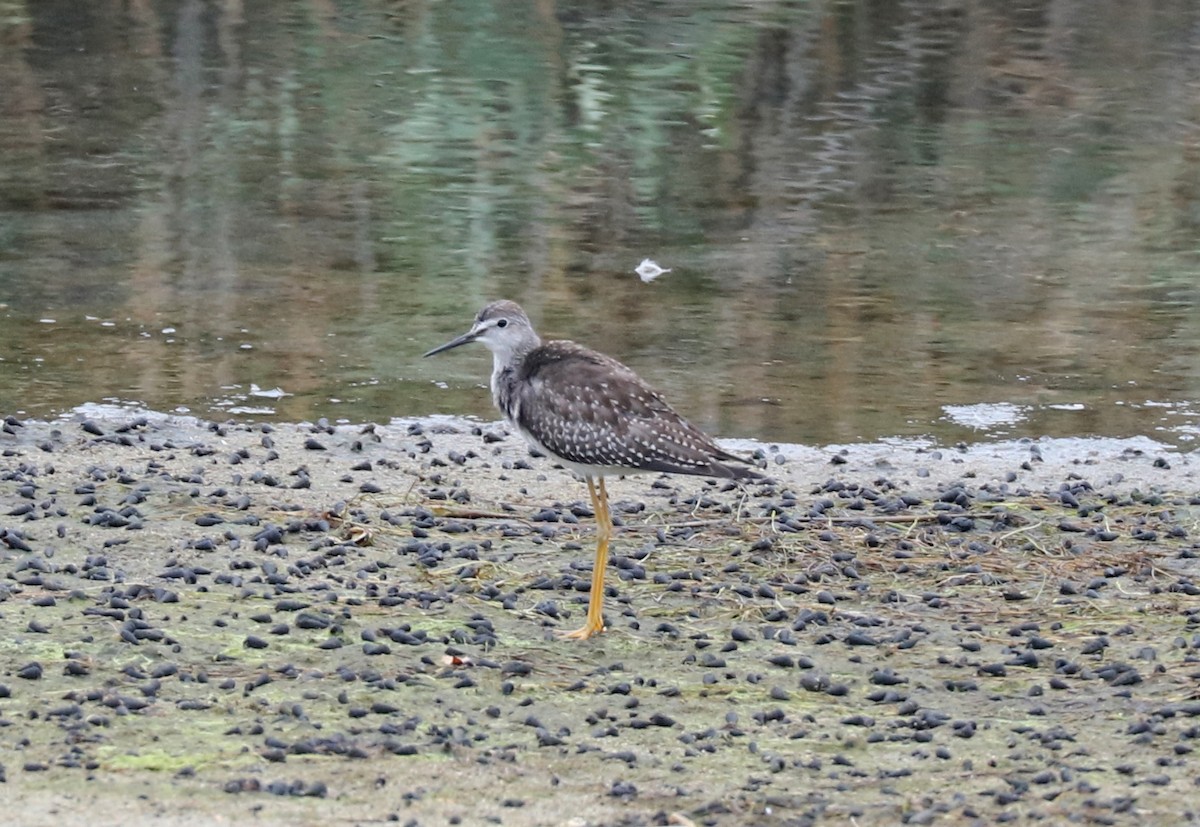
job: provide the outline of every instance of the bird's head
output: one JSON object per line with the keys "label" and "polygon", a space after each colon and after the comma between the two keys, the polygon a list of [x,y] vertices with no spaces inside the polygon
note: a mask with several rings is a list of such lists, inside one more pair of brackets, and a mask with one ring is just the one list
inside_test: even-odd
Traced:
{"label": "bird's head", "polygon": [[480,342],[502,361],[507,361],[515,354],[526,352],[541,343],[522,307],[514,302],[503,300],[489,304],[479,312],[470,330],[452,340],[425,353],[425,358],[472,342]]}

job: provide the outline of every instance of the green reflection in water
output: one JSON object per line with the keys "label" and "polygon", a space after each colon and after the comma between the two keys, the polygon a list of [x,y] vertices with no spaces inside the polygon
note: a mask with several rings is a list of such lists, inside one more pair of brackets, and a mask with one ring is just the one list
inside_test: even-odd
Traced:
{"label": "green reflection in water", "polygon": [[[984,7],[969,3],[846,4],[768,3],[417,3],[107,5],[4,3],[0,66],[0,410],[45,414],[89,400],[119,397],[220,418],[234,405],[265,406],[278,417],[373,419],[444,411],[491,415],[483,353],[423,363],[418,354],[464,328],[480,304],[501,295],[521,301],[546,334],[573,336],[629,361],[706,429],[770,440],[831,441],[931,433],[952,441],[980,433],[945,419],[943,406],[1006,402],[1022,415],[988,432],[1017,435],[1146,433],[1187,440],[1198,393],[1196,283],[1200,193],[1197,12],[1188,2]],[[646,285],[631,270],[649,256],[673,272]],[[293,394],[279,399],[246,396],[252,384]]]}

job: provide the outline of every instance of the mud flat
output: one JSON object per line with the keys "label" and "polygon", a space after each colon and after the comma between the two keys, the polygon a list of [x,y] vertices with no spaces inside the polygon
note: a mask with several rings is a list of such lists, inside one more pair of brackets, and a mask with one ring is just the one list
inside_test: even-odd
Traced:
{"label": "mud flat", "polygon": [[1004,823],[1184,824],[1200,818],[1200,517],[1198,458],[1143,439],[1042,441],[937,448],[910,442],[820,449],[728,443],[733,450],[756,451],[775,482],[740,488],[689,477],[632,477],[609,486],[620,521],[608,583],[607,634],[581,644],[556,641],[552,630],[577,627],[585,611],[593,537],[585,488],[495,423],[428,420],[365,426],[215,424],[145,412],[92,407],[55,423],[9,420],[0,436],[0,768],[0,802],[20,825],[264,824],[741,825]]}

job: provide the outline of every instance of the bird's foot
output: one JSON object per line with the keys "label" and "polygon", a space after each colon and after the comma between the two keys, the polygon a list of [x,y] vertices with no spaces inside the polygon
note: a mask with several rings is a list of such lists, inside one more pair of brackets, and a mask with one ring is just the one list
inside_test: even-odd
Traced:
{"label": "bird's foot", "polygon": [[572,631],[556,631],[555,635],[558,639],[565,640],[585,640],[590,638],[605,631],[604,622],[593,623],[589,620],[583,627]]}

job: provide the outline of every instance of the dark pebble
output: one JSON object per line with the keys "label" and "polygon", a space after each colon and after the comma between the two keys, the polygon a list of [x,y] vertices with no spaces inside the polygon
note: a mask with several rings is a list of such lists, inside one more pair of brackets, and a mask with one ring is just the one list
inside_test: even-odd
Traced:
{"label": "dark pebble", "polygon": [[802,677],[800,681],[800,686],[810,692],[824,692],[830,687],[830,680],[825,676],[818,674],[810,674]]}
{"label": "dark pebble", "polygon": [[609,794],[614,797],[625,799],[636,797],[637,793],[637,788],[632,782],[622,781],[615,781],[613,784]]}
{"label": "dark pebble", "polygon": [[891,686],[906,683],[907,679],[901,677],[895,674],[891,668],[885,668],[873,672],[870,678],[870,682],[877,685],[886,686]]}
{"label": "dark pebble", "polygon": [[537,740],[539,746],[559,746],[564,743],[563,739],[557,736],[552,734],[544,728],[537,728]]}
{"label": "dark pebble", "polygon": [[874,717],[858,714],[854,714],[841,719],[841,723],[848,726],[859,726],[869,728],[874,727],[875,721]]}
{"label": "dark pebble", "polygon": [[296,616],[295,624],[298,628],[305,629],[328,629],[332,624],[332,620],[323,615],[306,612],[302,612]]}

